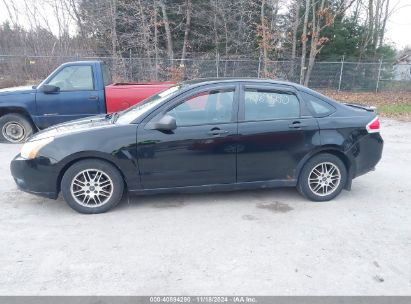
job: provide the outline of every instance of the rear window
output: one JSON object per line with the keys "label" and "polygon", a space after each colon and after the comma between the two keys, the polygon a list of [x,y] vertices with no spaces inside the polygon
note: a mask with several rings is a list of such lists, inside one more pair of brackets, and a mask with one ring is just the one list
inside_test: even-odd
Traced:
{"label": "rear window", "polygon": [[301,92],[301,94],[307,105],[309,109],[312,113],[314,117],[324,117],[329,115],[335,111],[335,109],[333,106],[319,98],[307,93],[303,92]]}
{"label": "rear window", "polygon": [[102,65],[102,70],[104,86],[106,86],[112,84],[112,78],[110,69],[108,65],[104,63]]}

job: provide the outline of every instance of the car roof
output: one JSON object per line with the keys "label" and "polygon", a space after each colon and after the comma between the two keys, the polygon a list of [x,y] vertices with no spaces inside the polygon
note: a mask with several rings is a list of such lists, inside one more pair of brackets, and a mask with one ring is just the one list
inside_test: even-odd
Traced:
{"label": "car roof", "polygon": [[189,89],[205,85],[212,84],[220,84],[238,82],[243,82],[259,84],[269,84],[285,86],[291,87],[296,89],[299,91],[307,93],[315,96],[321,99],[326,100],[329,102],[335,103],[335,101],[328,97],[320,93],[302,85],[293,82],[287,81],[270,79],[266,78],[252,78],[231,77],[227,78],[204,78],[189,80],[182,82],[183,86]]}
{"label": "car roof", "polygon": [[60,66],[73,65],[85,65],[90,64],[101,63],[104,61],[98,60],[78,60],[80,61],[76,61],[66,62],[64,63]]}
{"label": "car roof", "polygon": [[294,87],[300,89],[305,89],[307,88],[303,86],[296,83],[291,82],[287,81],[276,80],[265,78],[254,78],[229,77],[225,78],[203,78],[191,80],[184,81],[183,84],[189,86],[195,86],[209,84],[229,83],[234,82],[250,82],[263,84],[266,83],[281,85],[289,86]]}
{"label": "car roof", "polygon": [[203,78],[191,80],[183,81],[182,84],[188,87],[195,87],[210,84],[219,84],[237,82],[243,82],[261,84],[268,84],[266,83],[277,85],[281,85],[295,88],[301,91],[313,92],[318,93],[302,85],[293,82],[280,80],[275,80],[267,78],[243,78],[239,77],[235,78],[227,77],[229,78]]}

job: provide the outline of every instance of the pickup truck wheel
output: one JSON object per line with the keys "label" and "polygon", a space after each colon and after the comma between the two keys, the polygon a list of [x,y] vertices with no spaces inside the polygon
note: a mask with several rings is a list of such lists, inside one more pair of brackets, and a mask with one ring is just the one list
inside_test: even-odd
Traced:
{"label": "pickup truck wheel", "polygon": [[78,212],[86,214],[91,214],[102,213],[107,211],[114,207],[120,202],[123,195],[124,187],[124,181],[119,171],[111,164],[101,160],[95,159],[86,159],[78,162],[69,167],[63,176],[61,183],[61,189],[64,199],[70,207]]}
{"label": "pickup truck wheel", "polygon": [[13,113],[11,114],[7,114],[1,117],[0,118],[0,141],[6,141],[12,143],[21,143],[25,141],[33,132],[33,128],[31,124],[23,115]]}

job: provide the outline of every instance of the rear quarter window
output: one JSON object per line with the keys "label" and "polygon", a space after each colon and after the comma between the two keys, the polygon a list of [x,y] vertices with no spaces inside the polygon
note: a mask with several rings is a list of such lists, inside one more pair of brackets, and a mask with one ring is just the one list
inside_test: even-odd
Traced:
{"label": "rear quarter window", "polygon": [[304,92],[300,92],[300,93],[307,105],[310,111],[314,117],[323,117],[327,116],[331,114],[336,111],[335,107],[323,100],[310,94]]}

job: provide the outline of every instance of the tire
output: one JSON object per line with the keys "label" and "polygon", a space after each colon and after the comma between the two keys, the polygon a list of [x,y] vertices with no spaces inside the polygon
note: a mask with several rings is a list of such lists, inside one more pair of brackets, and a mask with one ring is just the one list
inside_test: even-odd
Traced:
{"label": "tire", "polygon": [[[308,160],[304,166],[300,174],[297,187],[298,191],[305,197],[313,201],[328,201],[338,196],[346,184],[347,178],[347,170],[341,159],[334,155],[324,153],[315,156]],[[340,179],[336,179],[338,175]]]}
{"label": "tire", "polygon": [[22,143],[26,141],[28,137],[32,135],[34,130],[32,125],[30,121],[24,116],[20,114],[15,113],[11,113],[0,117],[0,141],[5,141],[11,143]]}
{"label": "tire", "polygon": [[95,159],[85,159],[77,162],[67,169],[63,176],[61,183],[62,196],[70,207],[80,213],[91,214],[103,213],[115,207],[120,202],[123,195],[124,187],[124,181],[122,176],[118,170],[114,166],[107,162]]}

